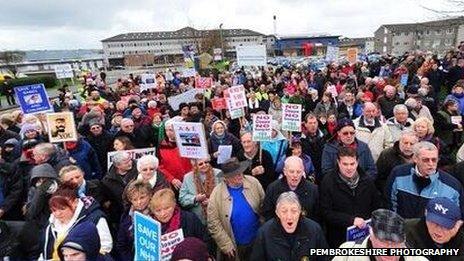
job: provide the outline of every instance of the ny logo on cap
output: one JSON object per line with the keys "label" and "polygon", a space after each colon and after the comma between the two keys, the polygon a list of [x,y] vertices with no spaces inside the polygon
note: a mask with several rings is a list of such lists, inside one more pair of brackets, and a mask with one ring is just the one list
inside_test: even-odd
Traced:
{"label": "ny logo on cap", "polygon": [[435,203],[435,205],[434,209],[437,211],[443,212],[442,213],[443,215],[447,215],[446,214],[449,209],[442,206],[444,205]]}

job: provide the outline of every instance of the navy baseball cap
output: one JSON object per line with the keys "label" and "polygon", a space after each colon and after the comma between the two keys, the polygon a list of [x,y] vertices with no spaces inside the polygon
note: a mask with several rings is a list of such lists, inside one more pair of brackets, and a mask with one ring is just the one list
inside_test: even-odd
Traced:
{"label": "navy baseball cap", "polygon": [[426,213],[426,221],[432,222],[441,226],[445,228],[449,229],[453,228],[457,221],[461,219],[461,214],[459,206],[448,198],[442,197],[438,197],[430,200],[429,201],[426,208],[427,212]]}

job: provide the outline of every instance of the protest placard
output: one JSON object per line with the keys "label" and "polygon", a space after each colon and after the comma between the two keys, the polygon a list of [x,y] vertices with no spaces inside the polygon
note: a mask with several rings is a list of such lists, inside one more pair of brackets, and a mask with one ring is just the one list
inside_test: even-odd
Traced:
{"label": "protest placard", "polygon": [[205,134],[204,127],[202,123],[192,122],[174,122],[173,126],[176,137],[176,142],[179,149],[180,155],[183,157],[197,159],[203,159],[208,157],[208,151]]}
{"label": "protest placard", "polygon": [[214,48],[213,51],[213,57],[214,61],[218,61],[222,60],[222,49],[220,48]]}
{"label": "protest placard", "polygon": [[196,76],[196,72],[195,68],[183,68],[182,73],[182,77],[192,77]]}
{"label": "protest placard", "polygon": [[350,64],[353,64],[357,62],[358,50],[357,48],[351,48],[347,49],[347,59]]}
{"label": "protest placard", "polygon": [[202,93],[203,91],[203,89],[199,89],[195,88],[187,91],[178,95],[169,97],[168,100],[169,105],[175,110],[178,110],[181,103],[189,103],[195,101],[195,95],[198,93]]}
{"label": "protest placard", "polygon": [[156,79],[155,74],[150,74],[146,73],[141,75],[140,90],[141,91],[143,91],[151,89],[156,87]]}
{"label": "protest placard", "polygon": [[47,122],[49,133],[49,140],[51,143],[71,141],[77,141],[77,133],[73,113],[71,112],[62,112],[58,113],[50,113],[46,114]]}
{"label": "protest placard", "polygon": [[244,45],[242,46],[237,46],[235,47],[238,66],[265,66],[267,65],[267,61],[266,46],[264,45]]}
{"label": "protest placard", "polygon": [[454,124],[462,124],[462,116],[451,116],[451,123]]}
{"label": "protest placard", "polygon": [[134,243],[135,253],[134,260],[157,261],[161,259],[161,239],[161,224],[148,216],[142,214],[138,212],[134,212]]}
{"label": "protest placard", "polygon": [[206,88],[210,88],[212,86],[212,82],[213,82],[211,77],[197,77],[195,80],[195,87],[198,88],[204,89]]}
{"label": "protest placard", "polygon": [[59,65],[55,65],[54,69],[57,80],[58,79],[72,78],[74,77],[73,70],[70,64],[57,64]]}
{"label": "protest placard", "polygon": [[371,221],[371,219],[369,219],[365,221],[366,225],[364,228],[359,228],[355,226],[351,226],[347,228],[346,237],[346,241],[358,241],[362,240],[368,236],[369,234],[369,230],[370,226],[369,225]]}
{"label": "protest placard", "polygon": [[182,228],[176,230],[166,234],[161,235],[161,260],[165,261],[169,261],[176,246],[184,240],[184,236]]}
{"label": "protest placard", "polygon": [[288,103],[282,105],[282,130],[290,131],[295,132],[300,132],[301,130],[301,118],[302,106],[299,104],[294,104]]}
{"label": "protest placard", "polygon": [[272,117],[271,115],[263,114],[255,114],[257,115],[253,115],[253,131],[252,140],[255,141],[266,141],[271,140],[272,130]]}
{"label": "protest placard", "polygon": [[408,79],[408,74],[402,74],[400,80],[401,85],[405,87],[406,85],[407,87]]}
{"label": "protest placard", "polygon": [[326,60],[330,62],[336,61],[338,60],[339,52],[339,47],[328,45],[327,48],[326,56]]}
{"label": "protest placard", "polygon": [[34,85],[19,86],[14,88],[15,93],[16,93],[19,104],[21,109],[24,114],[34,113],[46,111],[50,111],[52,109],[49,100],[47,92],[43,84],[32,84]]}
{"label": "protest placard", "polygon": [[107,153],[107,162],[108,170],[109,170],[113,162],[113,159],[114,155],[120,152],[126,152],[130,154],[132,159],[135,160],[139,159],[140,158],[145,155],[156,155],[156,148],[141,148],[143,149],[138,149],[119,151],[112,151]]}
{"label": "protest placard", "polygon": [[232,87],[228,89],[229,103],[229,108],[232,110],[245,107],[247,106],[247,102],[245,92],[243,85],[239,85],[235,86],[232,86]]}
{"label": "protest placard", "polygon": [[227,108],[226,100],[223,98],[216,98],[211,100],[212,108],[217,111],[219,111]]}

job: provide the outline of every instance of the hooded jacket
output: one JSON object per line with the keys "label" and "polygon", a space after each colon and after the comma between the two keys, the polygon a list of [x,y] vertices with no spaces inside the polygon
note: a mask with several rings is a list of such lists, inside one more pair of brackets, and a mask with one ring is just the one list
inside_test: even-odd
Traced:
{"label": "hooded jacket", "polygon": [[95,179],[102,179],[102,172],[97,154],[90,144],[86,141],[82,139],[78,139],[77,146],[73,149],[68,150],[71,157],[75,160],[77,165],[84,171],[86,180]]}
{"label": "hooded jacket", "polygon": [[99,260],[100,240],[96,226],[92,222],[84,221],[77,224],[71,229],[66,237],[63,241],[58,248],[59,252],[58,254],[61,260],[65,260],[62,253],[62,248],[69,248],[83,252],[86,254],[86,260],[91,261],[95,261]]}
{"label": "hooded jacket", "polygon": [[[213,154],[218,151],[219,146],[224,145],[232,145],[232,152],[231,157],[237,157],[238,154],[241,148],[241,144],[239,139],[227,131],[227,129],[226,124],[222,121],[217,121],[213,123],[211,135],[209,141],[209,152],[211,153],[212,164],[213,166],[217,166],[217,158],[213,157],[212,154]],[[214,126],[217,124],[221,124],[223,125],[225,130],[224,134],[220,137],[214,133]]]}
{"label": "hooded jacket", "polygon": [[268,151],[270,154],[272,158],[273,163],[273,167],[275,167],[281,158],[285,156],[288,146],[288,141],[283,135],[279,129],[278,123],[274,122],[273,121],[272,127],[277,133],[277,135],[269,141],[266,141],[260,142],[261,146],[262,149]]}

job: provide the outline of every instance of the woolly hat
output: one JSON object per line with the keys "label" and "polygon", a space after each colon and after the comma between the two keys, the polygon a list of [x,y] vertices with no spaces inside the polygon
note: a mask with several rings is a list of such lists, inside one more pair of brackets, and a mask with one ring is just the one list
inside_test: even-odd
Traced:
{"label": "woolly hat", "polygon": [[199,239],[194,237],[187,237],[180,243],[176,246],[172,254],[171,259],[173,261],[179,260],[186,259],[194,261],[207,261],[209,257],[207,245]]}

